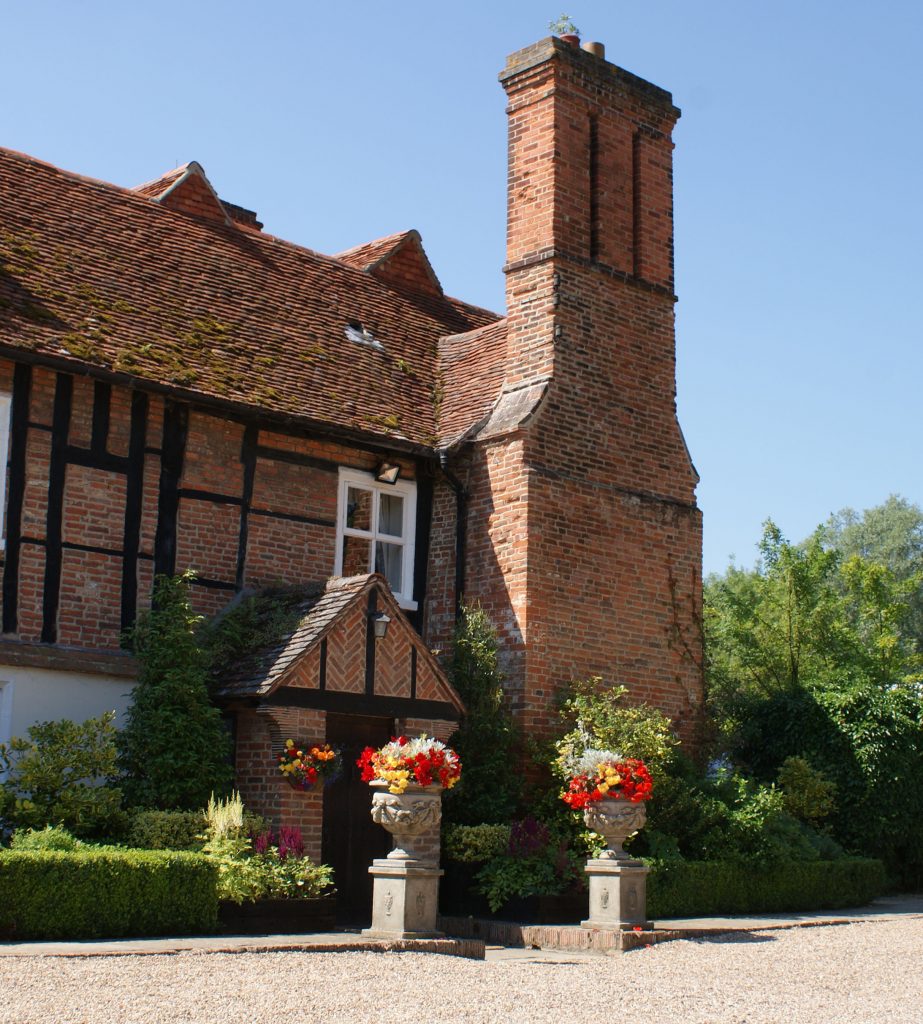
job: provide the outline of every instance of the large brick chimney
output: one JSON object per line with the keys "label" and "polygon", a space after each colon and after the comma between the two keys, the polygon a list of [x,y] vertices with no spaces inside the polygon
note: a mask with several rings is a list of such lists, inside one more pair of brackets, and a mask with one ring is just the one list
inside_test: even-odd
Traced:
{"label": "large brick chimney", "polygon": [[511,412],[476,450],[472,493],[488,497],[471,502],[471,577],[486,579],[477,595],[500,624],[515,706],[529,732],[546,733],[553,727],[552,694],[571,679],[598,675],[667,710],[691,739],[701,703],[701,522],[695,499],[696,477],[676,418],[672,225],[672,130],[679,113],[667,93],[586,50],[550,37],[510,56],[500,77],[509,99],[509,162],[507,284],[509,363],[503,391]]}

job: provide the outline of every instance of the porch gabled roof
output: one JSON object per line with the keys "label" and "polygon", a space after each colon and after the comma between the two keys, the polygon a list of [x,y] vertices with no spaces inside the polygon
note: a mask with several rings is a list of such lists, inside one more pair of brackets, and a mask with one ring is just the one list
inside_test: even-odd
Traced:
{"label": "porch gabled roof", "polygon": [[[409,622],[392,595],[384,578],[377,573],[343,578],[334,578],[305,590],[305,597],[294,609],[299,617],[296,627],[281,638],[252,653],[222,679],[216,694],[223,702],[257,698],[262,700],[294,690],[386,697],[392,699],[437,703],[452,710],[457,718],[465,707],[433,654]],[[369,669],[369,610],[372,606],[390,618],[386,640],[371,641],[374,648]],[[328,639],[333,642],[328,668]],[[380,662],[378,675],[383,678],[377,680],[375,662]]]}

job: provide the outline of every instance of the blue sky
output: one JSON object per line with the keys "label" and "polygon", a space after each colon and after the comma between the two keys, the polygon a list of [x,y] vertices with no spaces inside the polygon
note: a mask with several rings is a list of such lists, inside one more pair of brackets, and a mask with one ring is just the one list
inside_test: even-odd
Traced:
{"label": "blue sky", "polygon": [[[608,59],[670,90],[684,113],[675,134],[678,381],[680,418],[701,479],[706,571],[754,562],[761,521],[770,515],[795,540],[842,506],[870,507],[895,492],[923,504],[923,340],[918,313],[923,206],[919,193],[922,6],[906,0],[873,6],[854,2],[652,2],[644,4],[565,0],[585,39],[604,41]],[[502,311],[505,232],[505,99],[496,79],[506,54],[543,36],[561,8],[517,0],[459,4],[365,2],[192,2],[172,8],[121,2],[32,0],[5,7],[0,34],[0,143],[84,174],[130,187],[191,159],[199,160],[222,197],[257,210],[268,231],[330,254],[393,231],[416,227],[447,292]]]}

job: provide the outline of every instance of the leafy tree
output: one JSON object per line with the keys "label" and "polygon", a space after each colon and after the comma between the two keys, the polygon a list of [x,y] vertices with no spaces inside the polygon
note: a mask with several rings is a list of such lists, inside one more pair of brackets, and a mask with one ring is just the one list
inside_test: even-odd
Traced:
{"label": "leafy tree", "polygon": [[884,503],[859,513],[848,507],[831,516],[821,529],[821,535],[824,545],[838,551],[844,559],[857,555],[865,560],[885,565],[899,581],[917,580],[910,588],[907,599],[911,609],[910,630],[919,647],[923,650],[923,583],[920,578],[923,568],[923,508],[897,495],[891,495]]}
{"label": "leafy tree", "polygon": [[766,524],[759,565],[751,573],[734,568],[707,581],[705,614],[709,702],[719,730],[722,747],[734,764],[765,784],[773,784],[787,758],[802,758],[835,786],[836,808],[827,819],[836,839],[849,849],[882,857],[907,883],[923,875],[923,700],[921,660],[912,631],[911,597],[920,580],[912,573],[901,580],[891,567],[854,554],[846,559],[826,542],[823,528],[799,546],[789,543],[772,523]]}
{"label": "leafy tree", "polygon": [[743,698],[799,692],[804,685],[835,684],[845,676],[869,680],[882,686],[898,682],[912,683],[918,679],[922,663],[910,628],[912,611],[907,598],[917,584],[916,577],[900,581],[889,568],[854,556],[844,561],[838,552],[825,546],[821,529],[799,546],[788,542],[774,523],[768,521],[760,545],[761,559],[755,571],[730,568],[724,576],[711,576],[705,586],[705,624],[709,697],[719,725],[726,728],[734,716],[734,706]]}
{"label": "leafy tree", "polygon": [[192,576],[188,573],[177,577],[156,577],[152,611],[140,618],[132,633],[132,646],[140,664],[139,680],[133,692],[126,727],[119,737],[119,763],[124,775],[124,792],[131,805],[159,809],[194,809],[204,806],[212,792],[223,793],[228,790],[232,775],[229,735],[224,728],[219,710],[210,703],[207,691],[207,663],[195,635],[201,619],[191,610],[188,591]]}
{"label": "leafy tree", "polygon": [[516,769],[517,736],[504,698],[503,677],[498,665],[498,638],[487,614],[477,604],[464,607],[455,634],[452,658],[449,667],[450,678],[466,706],[466,713],[450,742],[460,755],[463,769],[459,784],[446,794],[444,800],[446,821],[457,824],[507,823],[515,817],[521,794],[520,777]]}

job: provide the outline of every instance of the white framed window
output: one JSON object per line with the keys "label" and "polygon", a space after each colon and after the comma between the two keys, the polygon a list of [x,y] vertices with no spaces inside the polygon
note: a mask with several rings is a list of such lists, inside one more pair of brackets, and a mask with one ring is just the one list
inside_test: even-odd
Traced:
{"label": "white framed window", "polygon": [[381,483],[370,473],[341,468],[339,474],[335,575],[350,576],[376,571],[386,578],[393,593],[402,608],[414,610],[417,606],[413,599],[414,539],[416,516],[416,483],[399,480],[393,484]]}
{"label": "white framed window", "polygon": [[0,551],[5,550],[5,524],[7,462],[8,464],[11,408],[11,395],[7,393],[0,393]]}

